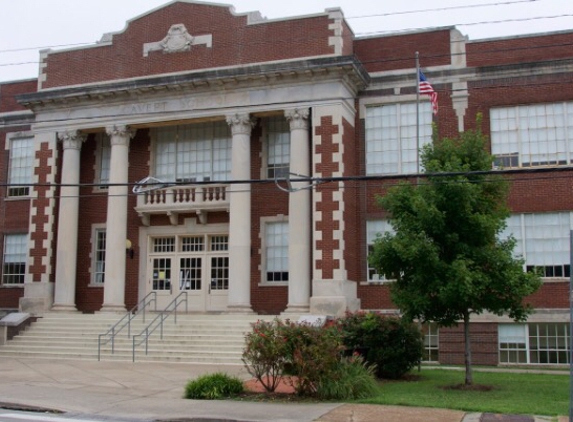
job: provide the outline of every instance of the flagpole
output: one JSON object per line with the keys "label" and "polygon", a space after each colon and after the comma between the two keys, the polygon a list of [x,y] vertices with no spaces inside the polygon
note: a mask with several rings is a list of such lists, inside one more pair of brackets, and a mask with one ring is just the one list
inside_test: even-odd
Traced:
{"label": "flagpole", "polygon": [[417,180],[419,185],[420,163],[420,112],[419,108],[420,104],[420,73],[419,56],[419,52],[417,51],[415,52],[416,74],[416,166]]}

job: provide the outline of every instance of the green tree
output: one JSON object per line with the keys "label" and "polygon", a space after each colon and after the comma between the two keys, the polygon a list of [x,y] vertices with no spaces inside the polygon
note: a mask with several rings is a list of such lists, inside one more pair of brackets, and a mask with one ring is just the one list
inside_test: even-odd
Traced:
{"label": "green tree", "polygon": [[522,260],[513,257],[515,238],[499,239],[509,213],[507,205],[508,183],[490,172],[493,158],[486,150],[486,139],[479,129],[462,133],[458,139],[443,139],[425,147],[420,155],[425,174],[418,184],[400,183],[377,201],[388,212],[395,234],[387,233],[376,240],[369,260],[370,264],[389,279],[395,280],[391,287],[393,299],[407,318],[436,322],[440,326],[454,326],[463,320],[465,339],[465,385],[473,384],[469,324],[471,315],[488,311],[498,315],[507,314],[516,321],[525,321],[532,308],[523,299],[537,290],[542,282],[537,274],[524,272]]}

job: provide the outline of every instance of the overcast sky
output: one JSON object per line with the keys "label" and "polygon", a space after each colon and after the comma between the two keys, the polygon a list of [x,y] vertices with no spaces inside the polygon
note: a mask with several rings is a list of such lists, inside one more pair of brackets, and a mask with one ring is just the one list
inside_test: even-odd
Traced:
{"label": "overcast sky", "polygon": [[[333,7],[341,8],[357,36],[371,35],[382,32],[454,25],[471,39],[476,39],[573,29],[573,2],[569,0],[403,0],[399,1],[381,0],[291,0],[287,1],[271,0],[236,0],[222,3],[232,4],[237,12],[260,11],[262,15],[270,19],[318,13]],[[0,9],[3,17],[0,27],[0,82],[37,77],[39,48],[82,43],[92,43],[100,39],[103,33],[123,31],[127,21],[159,6],[167,4],[170,0],[0,0]]]}

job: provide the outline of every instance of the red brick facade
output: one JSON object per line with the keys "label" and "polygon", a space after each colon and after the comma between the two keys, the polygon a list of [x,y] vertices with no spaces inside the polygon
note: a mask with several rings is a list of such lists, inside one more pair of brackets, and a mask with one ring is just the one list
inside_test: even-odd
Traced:
{"label": "red brick facade", "polygon": [[[236,15],[226,6],[180,2],[170,3],[129,22],[125,29],[90,47],[50,52],[43,59],[41,79],[0,84],[0,184],[8,181],[9,159],[8,137],[37,130],[33,195],[29,198],[8,198],[5,187],[0,187],[0,252],[5,234],[30,233],[27,282],[55,282],[60,188],[49,185],[60,182],[63,150],[55,135],[69,127],[88,136],[81,149],[79,215],[75,304],[81,312],[98,312],[104,302],[104,287],[92,283],[94,228],[107,225],[108,191],[94,186],[97,176],[98,137],[118,114],[136,133],[129,145],[128,182],[139,181],[153,172],[153,131],[160,127],[221,120],[238,110],[249,113],[255,122],[250,139],[251,223],[249,292],[252,310],[261,314],[280,314],[289,302],[289,285],[264,283],[264,219],[289,217],[289,195],[266,178],[265,117],[281,115],[295,106],[309,110],[310,176],[355,178],[342,182],[321,183],[314,187],[311,234],[311,278],[332,282],[343,273],[347,283],[355,284],[361,309],[396,311],[388,284],[367,282],[367,221],[386,217],[375,198],[404,178],[360,180],[366,173],[366,117],[363,110],[372,105],[412,102],[415,97],[415,52],[439,97],[439,113],[434,119],[440,137],[455,137],[460,129],[474,129],[478,113],[483,117],[482,131],[490,133],[490,109],[497,107],[573,101],[573,76],[570,50],[573,32],[466,42],[454,28],[355,39],[347,22],[335,11],[284,20],[260,20],[254,15]],[[573,212],[573,178],[567,166],[540,174],[507,174],[511,184],[509,206],[514,213]],[[139,241],[145,218],[136,212],[137,198],[128,187],[127,236],[134,249],[133,258],[126,256],[125,305],[129,310],[141,299],[147,275],[142,273],[149,253]],[[493,365],[498,364],[498,328],[496,323],[472,323],[475,363]],[[550,281],[526,300],[538,309],[562,312],[568,307],[568,284],[566,279]],[[219,209],[209,212],[204,222],[193,212],[179,212],[174,225],[168,214],[147,215],[151,229],[189,224],[230,224],[229,212]],[[192,37],[211,37],[211,44],[198,42],[182,52],[144,51],[146,45],[163,41],[172,25],[184,25]],[[440,363],[463,364],[463,336],[460,328],[439,329]],[[25,287],[0,285],[0,308],[17,309]],[[167,106],[171,97],[190,105],[187,109]]]}

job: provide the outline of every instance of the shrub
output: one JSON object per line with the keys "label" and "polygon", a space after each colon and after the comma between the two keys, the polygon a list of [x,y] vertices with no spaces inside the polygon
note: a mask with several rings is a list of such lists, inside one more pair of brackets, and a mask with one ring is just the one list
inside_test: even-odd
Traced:
{"label": "shrub", "polygon": [[339,319],[338,323],[342,331],[344,345],[349,353],[357,352],[363,356],[368,363],[376,365],[376,375],[381,378],[396,379],[401,377],[414,367],[420,363],[423,351],[423,336],[416,325],[399,317],[387,316],[372,312],[348,313],[344,318]]}
{"label": "shrub", "polygon": [[276,318],[273,322],[259,321],[253,325],[253,331],[246,334],[245,339],[246,344],[243,352],[242,359],[245,364],[247,371],[261,383],[267,392],[274,392],[282,379],[285,367],[286,343],[282,333],[282,328],[285,324],[280,320]]}
{"label": "shrub", "polygon": [[285,367],[293,377],[289,379],[298,395],[313,395],[320,380],[332,377],[337,370],[343,349],[342,339],[340,331],[336,326],[319,327],[306,324],[288,322],[282,326],[282,334],[286,341]]}
{"label": "shrub", "polygon": [[319,381],[333,375],[340,361],[343,348],[341,335],[338,326],[320,327],[275,319],[271,322],[258,321],[253,327],[253,331],[246,335],[246,346],[243,352],[243,360],[249,373],[261,383],[267,392],[274,392],[285,373],[292,376],[289,380],[298,395],[313,395],[316,390],[316,386]]}
{"label": "shrub", "polygon": [[324,377],[320,379],[316,386],[316,394],[318,398],[325,400],[348,400],[361,399],[375,396],[378,392],[379,386],[375,376],[376,365],[368,365],[360,355],[347,358],[343,358],[336,370],[328,377]]}
{"label": "shrub", "polygon": [[185,388],[185,398],[192,399],[202,399],[213,400],[217,399],[228,398],[242,393],[244,390],[243,382],[238,378],[220,372],[212,374],[204,375],[194,380],[188,382]]}

